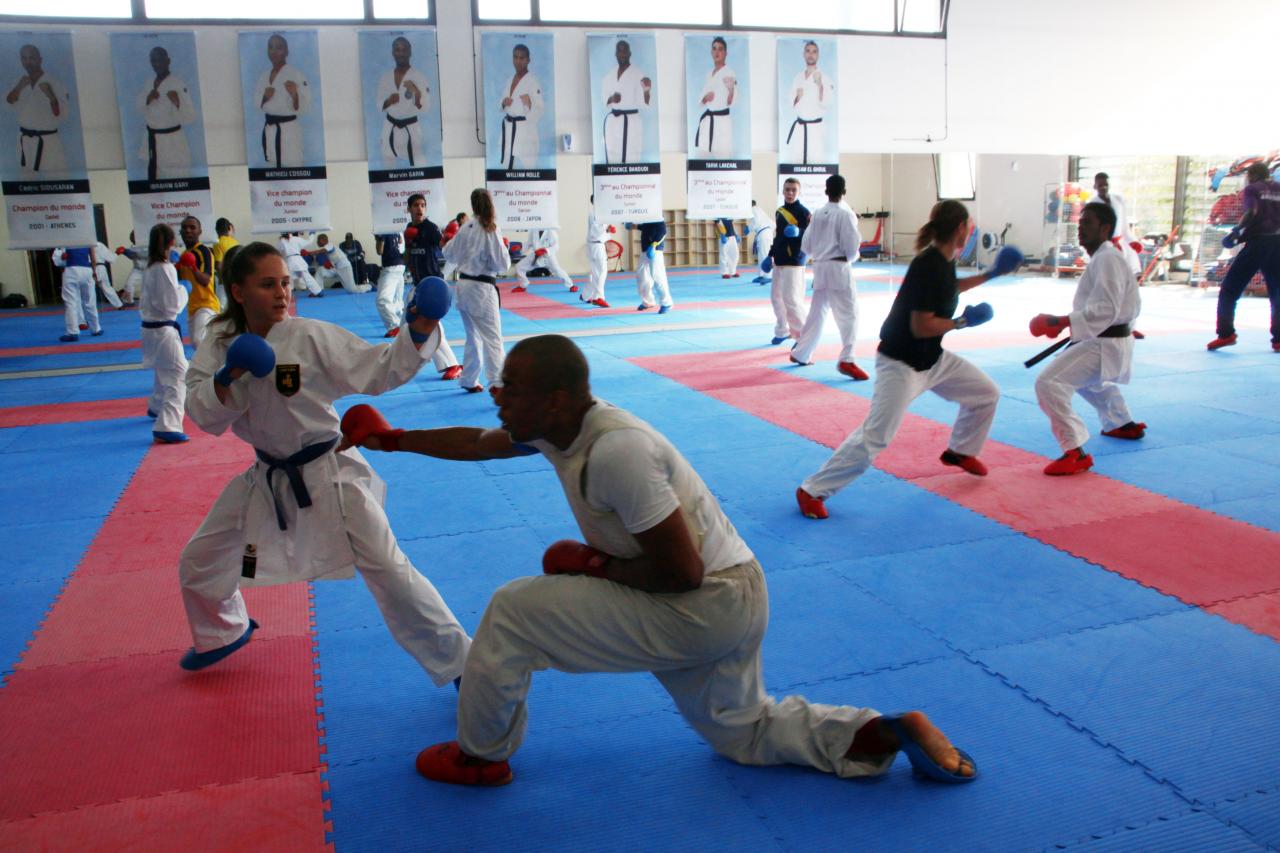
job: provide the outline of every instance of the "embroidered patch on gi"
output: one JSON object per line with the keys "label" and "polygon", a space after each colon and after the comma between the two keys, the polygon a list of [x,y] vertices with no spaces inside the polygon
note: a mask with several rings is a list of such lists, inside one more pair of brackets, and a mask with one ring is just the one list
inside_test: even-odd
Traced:
{"label": "embroidered patch on gi", "polygon": [[246,544],[242,561],[242,577],[247,578],[254,578],[256,574],[256,546],[253,544]]}
{"label": "embroidered patch on gi", "polygon": [[275,368],[275,382],[277,391],[286,397],[293,396],[301,389],[300,364],[277,364]]}

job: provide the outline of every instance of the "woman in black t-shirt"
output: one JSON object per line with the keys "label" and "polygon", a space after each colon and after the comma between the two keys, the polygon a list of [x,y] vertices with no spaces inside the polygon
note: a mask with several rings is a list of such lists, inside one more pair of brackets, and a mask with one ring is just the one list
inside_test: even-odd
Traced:
{"label": "woman in black t-shirt", "polygon": [[928,221],[917,234],[916,253],[882,328],[876,363],[875,387],[870,412],[858,429],[844,441],[822,467],[804,481],[795,495],[803,515],[820,520],[829,517],[823,502],[862,474],[895,435],[911,402],[928,389],[962,407],[940,461],[979,476],[986,476],[987,468],[977,456],[986,441],[999,396],[998,388],[987,375],[968,361],[942,348],[942,336],[951,330],[978,325],[992,318],[993,311],[987,302],[966,307],[960,316],[953,318],[959,294],[1017,267],[1022,255],[1013,248],[986,273],[957,281],[954,264],[968,236],[968,211],[960,202],[948,200],[935,205]]}

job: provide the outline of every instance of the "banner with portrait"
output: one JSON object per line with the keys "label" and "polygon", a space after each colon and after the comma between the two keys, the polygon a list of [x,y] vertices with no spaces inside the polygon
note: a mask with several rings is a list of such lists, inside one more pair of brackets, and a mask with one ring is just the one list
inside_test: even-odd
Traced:
{"label": "banner with portrait", "polygon": [[485,184],[493,196],[498,224],[508,229],[558,227],[558,207],[556,187],[556,147],[554,77],[554,35],[547,33],[528,33],[484,31],[481,38],[486,149]]}
{"label": "banner with portrait", "polygon": [[593,189],[595,210],[600,220],[607,223],[644,222],[662,219],[660,156],[658,124],[659,110],[656,36],[652,33],[589,34],[587,38],[592,112]]}
{"label": "banner with portrait", "polygon": [[434,29],[411,29],[403,30],[368,30],[359,32],[359,56],[362,98],[374,234],[399,233],[408,224],[407,199],[416,192],[425,196],[428,218],[439,224],[448,220],[443,177],[442,131],[437,40]]}
{"label": "banner with portrait", "polygon": [[744,218],[750,215],[752,198],[751,157],[750,67],[749,38],[745,36],[685,35],[685,51],[688,149],[687,181],[688,195],[688,219]]}
{"label": "banner with portrait", "polygon": [[777,37],[779,189],[785,180],[792,177],[800,181],[800,202],[812,211],[826,204],[825,183],[827,177],[839,172],[838,41],[831,37],[804,38],[796,37]]}
{"label": "banner with portrait", "polygon": [[35,249],[89,246],[97,240],[87,171],[71,33],[55,31],[24,32],[0,30],[0,74],[6,93],[0,116],[0,139],[9,140],[7,155],[0,155],[0,181],[5,199],[10,249]]}
{"label": "banner with portrait", "polygon": [[258,31],[239,32],[240,69],[246,146],[251,198],[251,231],[262,234],[327,229],[330,225],[318,38],[316,30]]}
{"label": "banner with portrait", "polygon": [[156,32],[111,32],[110,45],[122,131],[126,175],[129,189],[133,227],[138,243],[145,244],[151,227],[161,222],[177,229],[188,214],[200,220],[204,234],[214,235],[214,223],[197,67],[195,38],[192,32],[164,31]]}

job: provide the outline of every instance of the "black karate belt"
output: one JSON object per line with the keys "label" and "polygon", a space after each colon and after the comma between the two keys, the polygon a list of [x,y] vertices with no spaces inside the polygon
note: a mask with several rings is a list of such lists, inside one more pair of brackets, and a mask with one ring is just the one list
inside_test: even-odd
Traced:
{"label": "black karate belt", "polygon": [[298,120],[296,115],[283,115],[265,114],[265,121],[261,136],[261,141],[264,160],[269,161],[267,142],[267,127],[275,126],[275,140],[274,144],[275,158],[275,164],[277,168],[281,167],[282,130],[281,125]]}
{"label": "black karate belt", "polygon": [[476,282],[489,284],[494,287],[497,296],[500,310],[502,305],[502,293],[500,288],[498,287],[496,277],[487,275],[475,275],[459,272],[458,278]]}
{"label": "black karate belt", "polygon": [[[513,168],[514,156],[514,146],[516,138],[518,123],[526,121],[528,117],[522,116],[513,116],[508,114],[504,114],[502,125],[502,139],[501,150],[506,155],[505,159],[509,170]],[[507,131],[508,127],[509,122],[511,127],[510,147],[508,147]]]}
{"label": "black karate belt", "polygon": [[157,178],[157,159],[156,136],[160,134],[169,134],[181,130],[181,125],[165,128],[153,128],[147,125],[148,145],[148,181],[155,181]]}
{"label": "black karate belt", "polygon": [[823,261],[830,262],[834,262],[847,263],[848,261],[847,256],[839,256],[831,258],[825,259]]}
{"label": "black karate belt", "polygon": [[311,507],[312,502],[300,469],[304,465],[325,455],[337,445],[338,439],[335,438],[308,446],[284,460],[273,457],[261,450],[255,448],[255,452],[260,462],[267,465],[266,479],[276,514],[279,530],[286,531],[287,527],[282,508],[273,486],[272,479],[273,472],[278,469],[284,471],[294,495],[299,509]]}
{"label": "black karate belt", "polygon": [[620,109],[612,109],[605,117],[602,129],[602,136],[604,136],[604,141],[606,157],[606,163],[610,162],[608,158],[607,133],[607,126],[610,117],[622,117],[624,122],[622,138],[622,164],[627,162],[626,156],[629,131],[629,117],[638,114],[639,110],[637,109],[624,110]]}
{"label": "black karate belt", "polygon": [[415,116],[405,119],[396,119],[387,114],[387,119],[393,126],[389,133],[389,143],[393,156],[400,157],[396,151],[395,136],[395,131],[398,129],[405,130],[408,137],[407,150],[407,156],[410,166],[415,166],[415,161],[412,143],[412,137],[407,133],[407,128],[414,124],[418,123],[419,119]]}
{"label": "black karate belt", "polygon": [[170,327],[175,328],[181,338],[182,332],[181,328],[177,320],[145,321],[140,322],[143,329],[156,329]]}
{"label": "black karate belt", "polygon": [[728,117],[730,113],[729,107],[724,109],[714,111],[709,109],[704,111],[699,118],[696,132],[695,133],[695,148],[700,144],[700,137],[702,126],[704,120],[710,118],[707,151],[709,152],[713,149],[714,141],[715,117]]}
{"label": "black karate belt", "polygon": [[[1024,367],[1029,368],[1034,366],[1063,348],[1077,342],[1067,338],[1052,345],[1024,362]],[[1118,338],[1129,337],[1132,333],[1131,324],[1118,324],[1109,327],[1099,334],[1098,338]]]}
{"label": "black karate belt", "polygon": [[[21,136],[37,139],[37,146],[32,171],[39,171],[41,166],[44,148],[44,137],[48,135],[57,134],[57,130],[35,130],[19,127]],[[21,167],[26,167],[27,163],[25,151],[25,146],[20,145],[21,163]]]}
{"label": "black karate belt", "polygon": [[808,164],[808,146],[809,132],[808,125],[822,122],[823,118],[810,119],[808,120],[796,118],[793,122],[789,130],[786,140],[786,144],[790,144],[792,136],[798,124],[801,126],[804,141],[803,148],[802,163]]}

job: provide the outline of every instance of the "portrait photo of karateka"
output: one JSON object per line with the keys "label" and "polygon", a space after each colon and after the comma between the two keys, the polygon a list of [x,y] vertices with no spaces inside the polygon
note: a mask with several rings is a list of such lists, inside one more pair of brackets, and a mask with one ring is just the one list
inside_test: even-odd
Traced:
{"label": "portrait photo of karateka", "polygon": [[61,131],[71,117],[72,109],[71,95],[61,79],[45,69],[45,58],[39,46],[24,42],[15,50],[5,50],[1,55],[17,59],[19,70],[5,97],[11,122],[16,124],[16,138],[11,159],[15,161],[6,171],[13,174],[12,165],[17,165],[15,177],[26,179],[58,179],[67,176],[67,161]]}
{"label": "portrait photo of karateka", "polygon": [[553,36],[540,34],[486,33],[482,36],[482,51],[485,70],[484,91],[486,104],[487,162],[489,168],[510,170],[555,168],[553,79]]}
{"label": "portrait photo of karateka", "polygon": [[632,48],[629,40],[618,39],[614,49],[615,65],[606,73],[600,83],[600,96],[604,106],[602,139],[605,157],[603,162],[610,164],[645,162],[644,115],[654,107],[654,98],[652,72],[639,69],[632,61]]}
{"label": "portrait photo of karateka", "polygon": [[717,36],[709,38],[701,36],[686,36],[686,83],[690,157],[705,159],[750,159],[750,102],[747,69],[749,65],[749,44],[746,38]]}
{"label": "portrait photo of karateka", "polygon": [[[779,110],[782,139],[780,162],[791,164],[823,164],[836,155],[835,149],[828,146],[828,133],[833,132],[836,121],[835,67],[825,68],[821,65],[822,47],[817,40],[786,38],[778,41],[780,100]],[[803,66],[792,75],[788,85],[784,77],[795,67],[797,55],[803,58]],[[824,39],[833,49],[833,40]]]}
{"label": "portrait photo of karateka", "polygon": [[191,175],[191,154],[186,127],[197,119],[196,107],[189,86],[171,70],[171,58],[167,48],[157,45],[149,51],[148,60],[153,73],[136,98],[136,109],[142,116],[146,133],[136,154],[145,166],[148,180],[184,177]]}
{"label": "portrait photo of karateka", "polygon": [[306,75],[297,67],[289,63],[290,47],[285,35],[276,33],[267,39],[266,52],[269,68],[261,72],[254,87],[249,106],[260,115],[260,152],[250,151],[251,161],[259,152],[268,168],[306,166],[304,147],[304,126],[300,120],[311,108],[313,91]]}
{"label": "portrait photo of karateka", "polygon": [[399,35],[392,42],[390,53],[395,66],[380,77],[375,96],[378,108],[385,116],[379,146],[384,164],[422,167],[428,164],[423,142],[423,121],[429,114],[433,94],[431,84],[425,72],[412,65],[413,47],[409,39]]}

